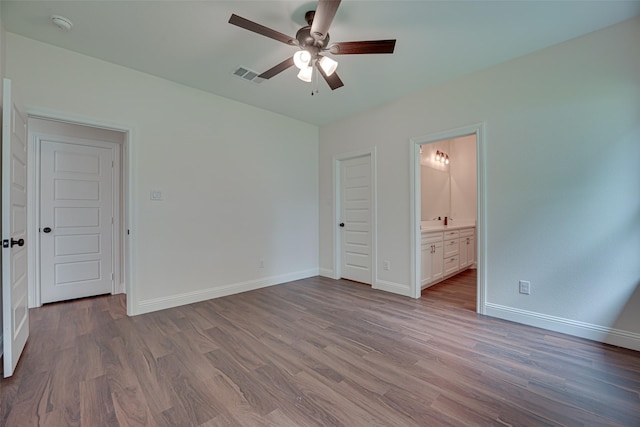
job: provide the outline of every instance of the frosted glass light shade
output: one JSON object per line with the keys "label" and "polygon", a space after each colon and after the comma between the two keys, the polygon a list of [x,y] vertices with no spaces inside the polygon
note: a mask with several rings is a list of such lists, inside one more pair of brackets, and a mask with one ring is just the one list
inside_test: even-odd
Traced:
{"label": "frosted glass light shade", "polygon": [[295,66],[301,70],[309,66],[309,63],[311,59],[311,55],[308,51],[304,50],[299,50],[301,51],[296,52],[293,57]]}
{"label": "frosted glass light shade", "polygon": [[323,70],[326,75],[329,76],[333,74],[337,68],[338,64],[336,61],[328,57],[324,56],[319,60],[319,65]]}
{"label": "frosted glass light shade", "polygon": [[312,78],[312,74],[313,70],[312,67],[308,66],[306,67],[301,69],[297,76],[300,80],[307,82],[311,82]]}

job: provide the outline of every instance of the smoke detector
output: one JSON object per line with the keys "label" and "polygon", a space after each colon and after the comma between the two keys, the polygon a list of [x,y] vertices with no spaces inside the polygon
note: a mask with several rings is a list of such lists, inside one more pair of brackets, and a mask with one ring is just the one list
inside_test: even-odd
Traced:
{"label": "smoke detector", "polygon": [[52,23],[59,28],[63,30],[67,31],[71,29],[73,25],[72,21],[70,19],[63,16],[57,15],[52,15],[51,18]]}

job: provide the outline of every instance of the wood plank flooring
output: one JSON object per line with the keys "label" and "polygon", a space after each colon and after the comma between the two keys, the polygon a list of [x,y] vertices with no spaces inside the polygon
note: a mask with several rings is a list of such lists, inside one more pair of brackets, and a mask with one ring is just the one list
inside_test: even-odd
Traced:
{"label": "wood plank flooring", "polygon": [[426,290],[418,301],[347,282],[318,277],[130,318],[126,316],[124,296],[107,296],[48,305],[31,311],[31,336],[14,377],[0,381],[0,426],[472,426],[640,426],[640,353],[478,315],[475,311],[475,272],[469,271]]}

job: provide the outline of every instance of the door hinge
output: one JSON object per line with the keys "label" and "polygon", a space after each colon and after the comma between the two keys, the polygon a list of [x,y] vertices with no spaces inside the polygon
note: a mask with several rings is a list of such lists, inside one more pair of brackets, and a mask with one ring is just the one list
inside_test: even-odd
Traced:
{"label": "door hinge", "polygon": [[111,273],[111,279],[113,282],[114,278],[114,273]]}
{"label": "door hinge", "polygon": [[112,216],[111,220],[111,224],[114,224],[114,219]]}
{"label": "door hinge", "polygon": [[114,162],[112,159],[112,168],[114,168]]}

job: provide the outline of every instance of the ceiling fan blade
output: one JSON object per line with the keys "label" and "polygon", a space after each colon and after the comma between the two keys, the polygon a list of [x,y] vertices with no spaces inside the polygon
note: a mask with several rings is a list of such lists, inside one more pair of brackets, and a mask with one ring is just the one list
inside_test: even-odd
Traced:
{"label": "ceiling fan blade", "polygon": [[297,45],[296,39],[286,35],[277,31],[234,14],[232,14],[228,22],[232,24],[242,28],[262,35],[276,40],[289,45]]}
{"label": "ceiling fan blade", "polygon": [[275,66],[259,75],[260,78],[269,79],[289,68],[293,66],[294,64],[293,56]]}
{"label": "ceiling fan blade", "polygon": [[319,0],[311,26],[311,35],[317,40],[324,40],[326,36],[340,4],[340,0]]}
{"label": "ceiling fan blade", "polygon": [[322,68],[318,63],[316,63],[316,67],[324,79],[332,90],[334,90],[343,86],[344,86],[344,84],[339,77],[335,72],[329,76],[328,77]]}
{"label": "ceiling fan blade", "polygon": [[328,50],[334,55],[357,54],[389,54],[394,52],[396,40],[376,40],[374,41],[364,41],[342,42],[334,43],[330,45]]}

